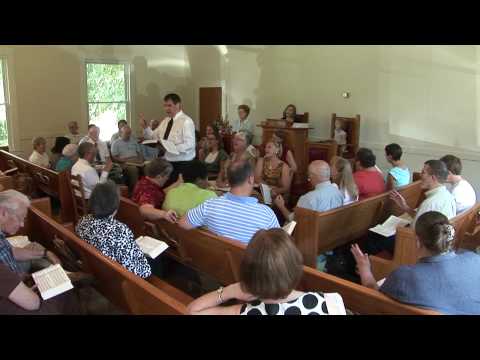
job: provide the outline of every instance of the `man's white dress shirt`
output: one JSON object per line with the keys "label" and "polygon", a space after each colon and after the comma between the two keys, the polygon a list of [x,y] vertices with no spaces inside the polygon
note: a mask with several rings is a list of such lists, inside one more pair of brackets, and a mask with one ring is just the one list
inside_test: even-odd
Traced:
{"label": "man's white dress shirt", "polygon": [[[170,162],[187,161],[193,160],[195,157],[195,126],[193,120],[187,115],[180,111],[175,116],[173,119],[173,124],[167,140],[173,143],[180,154],[176,155],[168,152],[165,153],[165,159]],[[149,126],[144,130],[144,138],[147,139],[160,141],[164,137],[170,118],[167,116],[153,132]]]}
{"label": "man's white dress shirt", "polygon": [[86,199],[89,199],[92,191],[97,184],[106,182],[108,178],[108,172],[102,171],[100,178],[95,168],[92,167],[90,163],[87,160],[79,158],[73,166],[71,170],[73,176],[80,175],[82,179],[85,196]]}

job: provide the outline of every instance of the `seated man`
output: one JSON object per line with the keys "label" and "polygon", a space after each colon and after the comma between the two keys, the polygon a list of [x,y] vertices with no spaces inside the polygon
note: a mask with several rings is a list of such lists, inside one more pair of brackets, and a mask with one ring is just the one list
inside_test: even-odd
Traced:
{"label": "seated man", "polygon": [[128,125],[127,121],[122,119],[123,120],[119,120],[117,124],[118,128],[119,131],[113,134],[110,141],[110,145],[111,145],[117,140],[121,138],[121,131],[124,126],[128,126]]}
{"label": "seated man", "polygon": [[[411,208],[407,203],[403,196],[399,192],[394,189],[391,193],[390,198],[397,203],[400,208],[411,216],[413,220],[410,226],[414,228],[417,219],[423,214],[430,211],[436,211],[441,213],[450,219],[456,216],[456,210],[455,199],[446,188],[444,184],[448,176],[448,171],[445,163],[439,160],[430,160],[424,163],[424,167],[421,173],[421,186],[425,191],[425,198],[416,210]],[[374,255],[384,250],[386,250],[392,254],[394,253],[395,236],[386,237],[370,232],[368,240],[365,248],[365,252]]]}
{"label": "seated man", "polygon": [[150,220],[164,219],[173,223],[176,221],[176,213],[171,210],[167,211],[161,210],[165,197],[165,193],[174,188],[180,185],[183,181],[181,175],[175,183],[164,189],[163,188],[173,170],[173,166],[165,160],[157,158],[148,163],[145,168],[146,176],[140,179],[135,186],[132,197],[132,201],[136,202],[139,205],[141,214],[145,219]]}
{"label": "seated man", "polygon": [[5,233],[13,235],[24,225],[24,220],[27,214],[30,203],[29,199],[24,195],[14,190],[8,190],[0,193],[0,314],[37,314],[60,313],[66,311],[65,307],[67,304],[68,292],[46,301],[41,301],[40,297],[33,289],[28,287],[24,282],[27,276],[24,262],[37,261],[45,258],[48,264],[52,263],[56,264],[61,262],[52,252],[48,251],[39,244],[33,243],[24,248],[20,248],[12,247],[6,238]]}
{"label": "seated man", "polygon": [[166,196],[163,206],[163,210],[174,210],[179,216],[183,216],[189,210],[196,207],[209,199],[217,197],[216,193],[207,189],[209,185],[208,182],[208,175],[207,166],[198,160],[193,160],[191,164],[188,168],[185,168],[182,174],[184,183],[169,191]]}
{"label": "seated man", "polygon": [[97,155],[97,151],[94,145],[88,141],[82,143],[78,148],[78,154],[79,158],[72,168],[71,173],[73,176],[79,175],[81,176],[86,199],[89,199],[90,195],[97,183],[102,182],[100,183],[106,182],[110,171],[112,167],[112,162],[110,157],[102,170],[100,178],[96,169],[91,165],[94,161]]}
{"label": "seated man", "polygon": [[48,154],[46,152],[46,142],[45,138],[41,137],[35,137],[32,142],[33,144],[33,149],[34,149],[28,160],[32,163],[45,168],[50,168],[50,162]]}
{"label": "seated man", "polygon": [[356,170],[353,175],[359,191],[359,201],[382,193],[386,191],[386,187],[383,175],[381,173],[376,165],[376,157],[370,149],[362,148],[357,151],[355,162],[356,166]]}
{"label": "seated man", "polygon": [[77,122],[75,121],[70,121],[68,124],[69,133],[64,136],[69,139],[70,139],[70,143],[78,145],[81,139],[82,139],[82,135],[79,134],[79,127]]}
{"label": "seated man", "polygon": [[228,181],[232,190],[221,197],[211,199],[206,201],[202,204],[188,212],[178,223],[181,227],[188,230],[196,227],[205,226],[211,231],[219,236],[223,236],[246,243],[248,243],[256,232],[261,229],[279,228],[279,223],[272,209],[267,206],[262,204],[258,204],[258,199],[250,196],[253,190],[254,184],[254,177],[253,168],[250,162],[245,160],[242,160],[231,163],[227,170]]}
{"label": "seated man", "polygon": [[[343,196],[336,184],[332,184],[330,180],[331,174],[330,167],[328,163],[322,160],[316,160],[311,163],[308,168],[308,178],[314,188],[315,189],[300,197],[296,206],[320,212],[326,211],[343,206]],[[274,200],[275,205],[279,208],[283,216],[290,221],[292,221],[294,216],[285,206],[285,202],[282,196],[278,195]]]}
{"label": "seated man", "polygon": [[132,129],[127,125],[123,125],[120,131],[121,137],[118,139],[112,142],[111,149],[111,154],[114,162],[119,163],[123,169],[124,174],[127,178],[127,183],[129,187],[130,191],[132,191],[138,179],[139,173],[138,166],[126,164],[127,162],[138,163],[143,163],[144,159],[139,145],[136,140],[132,136]]}
{"label": "seated man", "polygon": [[108,148],[106,143],[99,138],[100,130],[96,125],[90,124],[88,127],[88,133],[85,137],[80,140],[79,144],[86,142],[93,144],[97,150],[96,155],[94,161],[98,163],[104,163],[110,156]]}
{"label": "seated man", "polygon": [[456,205],[456,213],[458,214],[474,206],[476,202],[476,195],[475,191],[469,182],[464,179],[461,175],[462,169],[462,165],[461,161],[458,157],[451,155],[446,155],[439,160],[443,161],[446,165],[449,173],[447,179],[447,189],[451,192],[455,199]]}

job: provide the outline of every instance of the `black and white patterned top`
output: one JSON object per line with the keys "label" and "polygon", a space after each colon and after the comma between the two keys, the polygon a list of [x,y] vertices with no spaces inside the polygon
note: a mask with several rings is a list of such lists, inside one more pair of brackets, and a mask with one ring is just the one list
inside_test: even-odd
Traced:
{"label": "black and white patterned top", "polygon": [[151,268],[145,256],[136,243],[132,231],[124,224],[110,216],[106,218],[96,218],[91,215],[88,215],[81,218],[76,228],[76,232],[81,238],[97,248],[104,255],[124,266],[129,271],[143,278],[151,276]]}
{"label": "black and white patterned top", "polygon": [[326,300],[321,292],[307,292],[296,299],[283,303],[274,303],[266,304],[258,300],[248,304],[243,305],[240,311],[240,315],[329,315],[329,313]]}

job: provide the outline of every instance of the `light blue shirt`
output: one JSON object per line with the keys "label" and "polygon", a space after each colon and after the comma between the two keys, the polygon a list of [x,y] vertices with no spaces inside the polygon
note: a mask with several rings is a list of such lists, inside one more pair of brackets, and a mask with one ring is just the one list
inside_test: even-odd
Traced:
{"label": "light blue shirt", "polygon": [[389,170],[388,174],[391,175],[394,180],[394,184],[395,188],[398,188],[407,185],[411,182],[411,178],[410,171],[407,167],[407,169],[403,169],[399,167],[394,167]]}
{"label": "light blue shirt", "polygon": [[420,259],[418,263],[414,265],[401,266],[391,274],[380,288],[380,291],[401,302],[437,311],[446,314],[480,314],[480,256],[472,252],[468,251],[461,253],[450,252],[445,254]]}
{"label": "light blue shirt", "polygon": [[237,196],[230,193],[227,193],[220,197],[208,200],[197,207],[187,212],[186,216],[189,223],[195,227],[206,226],[211,231],[217,235],[226,237],[246,243],[248,243],[256,232],[261,229],[279,228],[279,223],[272,209],[265,205],[259,204],[257,199],[253,197]]}
{"label": "light blue shirt", "polygon": [[141,152],[140,147],[135,138],[130,138],[128,142],[122,139],[119,139],[113,142],[111,146],[111,152],[112,156],[122,158],[129,158],[138,157]]}
{"label": "light blue shirt", "polygon": [[336,185],[332,184],[329,180],[316,185],[315,190],[311,191],[304,195],[300,197],[300,198],[296,206],[308,209],[321,212],[322,211],[326,211],[343,206],[343,196]]}

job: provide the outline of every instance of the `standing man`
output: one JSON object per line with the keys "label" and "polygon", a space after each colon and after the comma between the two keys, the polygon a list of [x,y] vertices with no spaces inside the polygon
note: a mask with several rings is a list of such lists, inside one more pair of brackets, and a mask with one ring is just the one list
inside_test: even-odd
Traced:
{"label": "standing man", "polygon": [[181,98],[176,94],[172,93],[164,96],[164,108],[167,116],[154,131],[147,125],[144,119],[141,120],[140,124],[144,130],[144,138],[160,141],[161,139],[170,141],[174,144],[179,154],[177,155],[166,151],[164,157],[168,161],[173,165],[173,171],[167,185],[177,180],[179,173],[188,166],[195,157],[195,151],[196,147],[195,140],[195,126],[193,120],[182,111],[181,106]]}
{"label": "standing man", "polygon": [[100,129],[96,125],[90,124],[88,127],[88,133],[85,137],[80,140],[79,144],[86,142],[92,143],[95,147],[97,151],[94,161],[98,163],[104,163],[110,156],[110,154],[106,143],[99,139]]}

